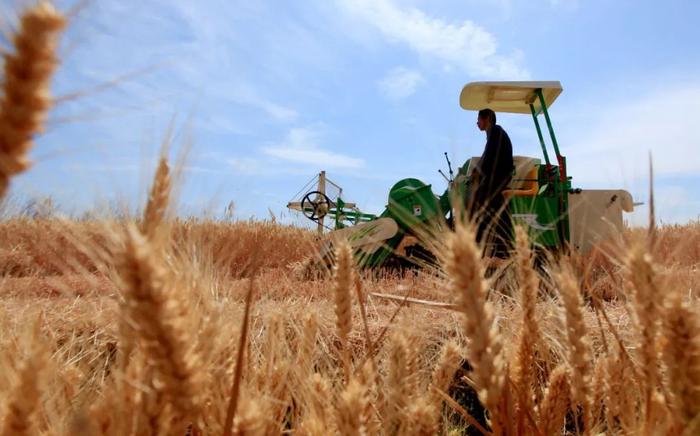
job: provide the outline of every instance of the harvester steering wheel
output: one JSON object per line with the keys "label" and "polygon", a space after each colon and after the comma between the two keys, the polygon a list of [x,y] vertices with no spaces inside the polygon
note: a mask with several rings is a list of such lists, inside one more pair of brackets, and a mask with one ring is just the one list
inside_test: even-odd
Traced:
{"label": "harvester steering wheel", "polygon": [[[316,221],[325,216],[331,208],[332,202],[325,194],[319,191],[311,191],[304,196],[301,202],[301,210],[304,215],[311,220]],[[315,199],[311,198],[315,195]]]}

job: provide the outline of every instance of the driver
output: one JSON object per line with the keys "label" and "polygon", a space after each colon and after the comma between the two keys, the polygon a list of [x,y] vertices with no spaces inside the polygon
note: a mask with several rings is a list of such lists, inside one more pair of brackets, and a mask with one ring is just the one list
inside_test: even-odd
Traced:
{"label": "driver", "polygon": [[476,188],[471,199],[470,216],[477,222],[477,242],[484,243],[485,255],[489,257],[508,258],[512,243],[512,225],[509,214],[507,201],[502,192],[509,187],[514,168],[513,160],[512,145],[508,135],[502,127],[496,124],[496,115],[493,110],[486,108],[478,112],[477,123],[479,130],[486,132],[487,141],[482,155],[475,167],[474,177]]}

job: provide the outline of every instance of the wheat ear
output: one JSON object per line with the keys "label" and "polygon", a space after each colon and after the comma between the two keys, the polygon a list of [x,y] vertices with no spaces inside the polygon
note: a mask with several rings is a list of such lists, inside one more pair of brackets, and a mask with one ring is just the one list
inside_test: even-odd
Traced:
{"label": "wheat ear", "polygon": [[149,361],[153,366],[157,389],[172,406],[177,420],[196,420],[200,411],[199,384],[200,379],[198,370],[201,366],[185,316],[188,312],[175,288],[176,284],[157,251],[152,248],[148,240],[134,227],[128,227],[127,232],[126,248],[118,267],[124,286],[124,314],[133,328],[132,332],[139,340]]}
{"label": "wheat ear", "polygon": [[163,223],[169,202],[171,190],[171,181],[170,170],[166,156],[161,156],[153,181],[143,218],[142,231],[147,238],[152,241],[156,240],[158,231]]}
{"label": "wheat ear", "polygon": [[408,342],[405,335],[401,330],[391,335],[389,355],[389,366],[387,375],[384,383],[386,390],[384,398],[383,411],[382,416],[386,434],[394,434],[401,432],[402,416],[405,412],[405,408],[409,403],[408,397],[411,393],[406,382],[410,375],[408,371],[407,364],[410,357]]}
{"label": "wheat ear", "polygon": [[308,395],[304,402],[305,406],[304,411],[304,415],[301,420],[299,431],[303,434],[318,436],[335,433],[333,414],[331,386],[328,380],[318,373],[314,373],[307,382]]}
{"label": "wheat ear", "polygon": [[484,272],[479,248],[476,243],[473,229],[468,225],[458,225],[454,233],[448,236],[445,265],[450,281],[451,293],[456,296],[458,309],[463,315],[463,329],[466,337],[470,340],[466,353],[469,362],[474,368],[471,376],[475,383],[479,398],[490,412],[494,433],[498,433],[510,422],[506,411],[501,406],[501,400],[505,397],[507,372],[497,325],[494,320],[494,310],[491,303],[487,301],[487,283],[484,278]]}
{"label": "wheat ear", "polygon": [[571,379],[573,400],[581,406],[583,415],[584,434],[590,434],[592,427],[591,392],[592,364],[592,354],[588,334],[583,316],[583,303],[578,283],[570,266],[566,264],[561,266],[561,270],[555,275],[560,288],[567,330],[568,346],[568,362],[572,370]]}
{"label": "wheat ear", "polygon": [[19,28],[13,39],[15,54],[4,54],[4,73],[0,103],[0,198],[4,197],[11,177],[26,170],[30,164],[27,155],[32,145],[32,136],[42,130],[47,111],[51,105],[49,90],[50,80],[58,62],[56,51],[58,34],[63,30],[66,24],[66,18],[49,2],[42,1],[24,12],[20,18]]}
{"label": "wheat ear", "polygon": [[351,369],[350,366],[350,352],[348,340],[352,327],[352,313],[351,286],[353,282],[352,250],[348,243],[341,242],[336,251],[336,263],[334,269],[334,294],[337,332],[339,337],[344,371],[344,375],[346,383],[349,381]]}
{"label": "wheat ear", "polygon": [[449,341],[444,346],[439,360],[433,371],[428,393],[430,396],[435,411],[434,420],[436,424],[439,424],[442,412],[443,401],[442,396],[437,392],[447,392],[456,372],[460,365],[461,360],[460,349],[456,343]]}
{"label": "wheat ear", "polygon": [[304,324],[303,333],[301,337],[301,341],[296,359],[296,365],[301,374],[301,379],[306,379],[311,376],[313,370],[314,354],[316,346],[317,337],[319,329],[317,317],[315,314],[311,313],[305,317]]}
{"label": "wheat ear", "polygon": [[636,242],[630,247],[626,261],[626,280],[632,284],[632,300],[641,339],[640,350],[643,379],[645,406],[645,425],[648,430],[652,424],[652,399],[657,389],[657,383],[659,379],[658,369],[657,338],[659,327],[660,304],[659,299],[662,294],[659,291],[653,260],[645,245],[640,242]]}
{"label": "wheat ear", "polygon": [[609,431],[614,432],[619,422],[621,429],[624,434],[633,434],[637,420],[637,405],[634,378],[635,372],[628,355],[625,350],[620,349],[620,343],[616,343],[616,352],[607,358],[606,375],[604,384],[605,394],[605,409],[607,425]]}
{"label": "wheat ear", "polygon": [[337,417],[336,422],[338,431],[340,435],[345,436],[367,434],[370,417],[371,405],[368,392],[368,387],[364,382],[363,377],[352,377],[343,390],[340,395],[337,406]]}
{"label": "wheat ear", "polygon": [[429,436],[438,434],[439,427],[439,423],[435,421],[434,417],[436,413],[436,408],[435,403],[425,396],[421,396],[414,399],[407,410],[407,423],[406,430],[400,434],[408,436]]}
{"label": "wheat ear", "polygon": [[551,435],[560,434],[565,421],[566,414],[570,404],[568,372],[564,365],[560,365],[551,372],[549,379],[548,384],[539,413],[539,420],[540,432],[545,435]]}
{"label": "wheat ear", "polygon": [[691,309],[688,303],[683,301],[681,295],[674,295],[669,301],[664,319],[664,336],[667,340],[663,353],[668,373],[669,386],[673,396],[673,409],[684,427],[700,413],[700,319],[697,312]]}
{"label": "wheat ear", "polygon": [[35,424],[36,413],[41,406],[41,394],[43,386],[44,371],[48,363],[48,352],[44,344],[38,340],[39,321],[37,321],[34,333],[34,337],[31,343],[32,349],[30,353],[21,363],[17,371],[18,377],[17,383],[8,398],[7,405],[0,435],[5,436],[35,435],[38,430]]}

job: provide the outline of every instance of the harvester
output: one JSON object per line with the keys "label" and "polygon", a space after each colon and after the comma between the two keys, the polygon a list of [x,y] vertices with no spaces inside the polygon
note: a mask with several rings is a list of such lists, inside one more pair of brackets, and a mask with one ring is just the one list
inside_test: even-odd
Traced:
{"label": "harvester", "polygon": [[[574,188],[567,170],[567,159],[561,153],[548,110],[563,90],[559,81],[523,82],[473,82],[464,86],[460,96],[460,105],[463,109],[476,111],[488,107],[498,113],[526,114],[532,117],[542,153],[542,157],[514,156],[514,171],[511,184],[505,192],[513,224],[525,226],[536,248],[544,252],[559,252],[571,250],[584,255],[600,244],[619,237],[623,229],[623,212],[632,212],[634,205],[631,194],[624,190],[599,190]],[[389,190],[387,207],[379,214],[362,212],[354,203],[344,201],[341,188],[326,177],[324,170],[309,184],[317,183],[309,190],[303,189],[298,197],[289,202],[287,208],[298,211],[316,223],[320,232],[330,228],[329,238],[319,254],[321,260],[328,256],[334,241],[345,239],[350,242],[361,265],[371,267],[411,263],[418,264],[433,259],[426,237],[445,230],[460,213],[455,207],[455,198],[467,198],[471,193],[475,179],[473,171],[480,157],[468,158],[455,175],[446,152],[449,177],[439,170],[448,182],[448,188],[440,195],[433,193],[432,186],[414,178],[401,179]],[[554,154],[550,155],[540,121],[543,117]]]}

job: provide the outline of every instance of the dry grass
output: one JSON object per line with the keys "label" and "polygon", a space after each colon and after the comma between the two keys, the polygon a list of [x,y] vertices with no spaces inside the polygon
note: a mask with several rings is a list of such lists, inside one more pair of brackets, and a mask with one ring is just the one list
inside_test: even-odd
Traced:
{"label": "dry grass", "polygon": [[[533,268],[531,248],[522,231],[505,280],[489,280],[470,226],[462,225],[437,242],[443,262],[438,273],[372,274],[356,271],[348,246],[339,246],[332,278],[304,279],[304,264],[318,243],[312,232],[269,222],[181,220],[170,216],[172,176],[168,160],[161,158],[142,217],[86,220],[12,218],[0,222],[0,424],[3,434],[101,435],[300,434],[369,434],[404,435],[459,434],[471,427],[495,434],[696,434],[700,428],[700,316],[696,291],[700,285],[700,223],[656,228],[653,245],[642,229],[627,230],[625,246],[608,247],[583,259],[564,257],[541,273]],[[3,99],[0,108],[1,196],[11,176],[26,168],[25,154],[47,108],[46,83],[55,64],[54,38],[64,19],[46,3],[28,9],[15,39],[16,54],[5,61]],[[372,296],[378,292],[451,303],[450,308],[412,304]],[[450,398],[466,394],[472,388],[489,411],[486,417]],[[32,86],[18,81],[29,76]]]}

